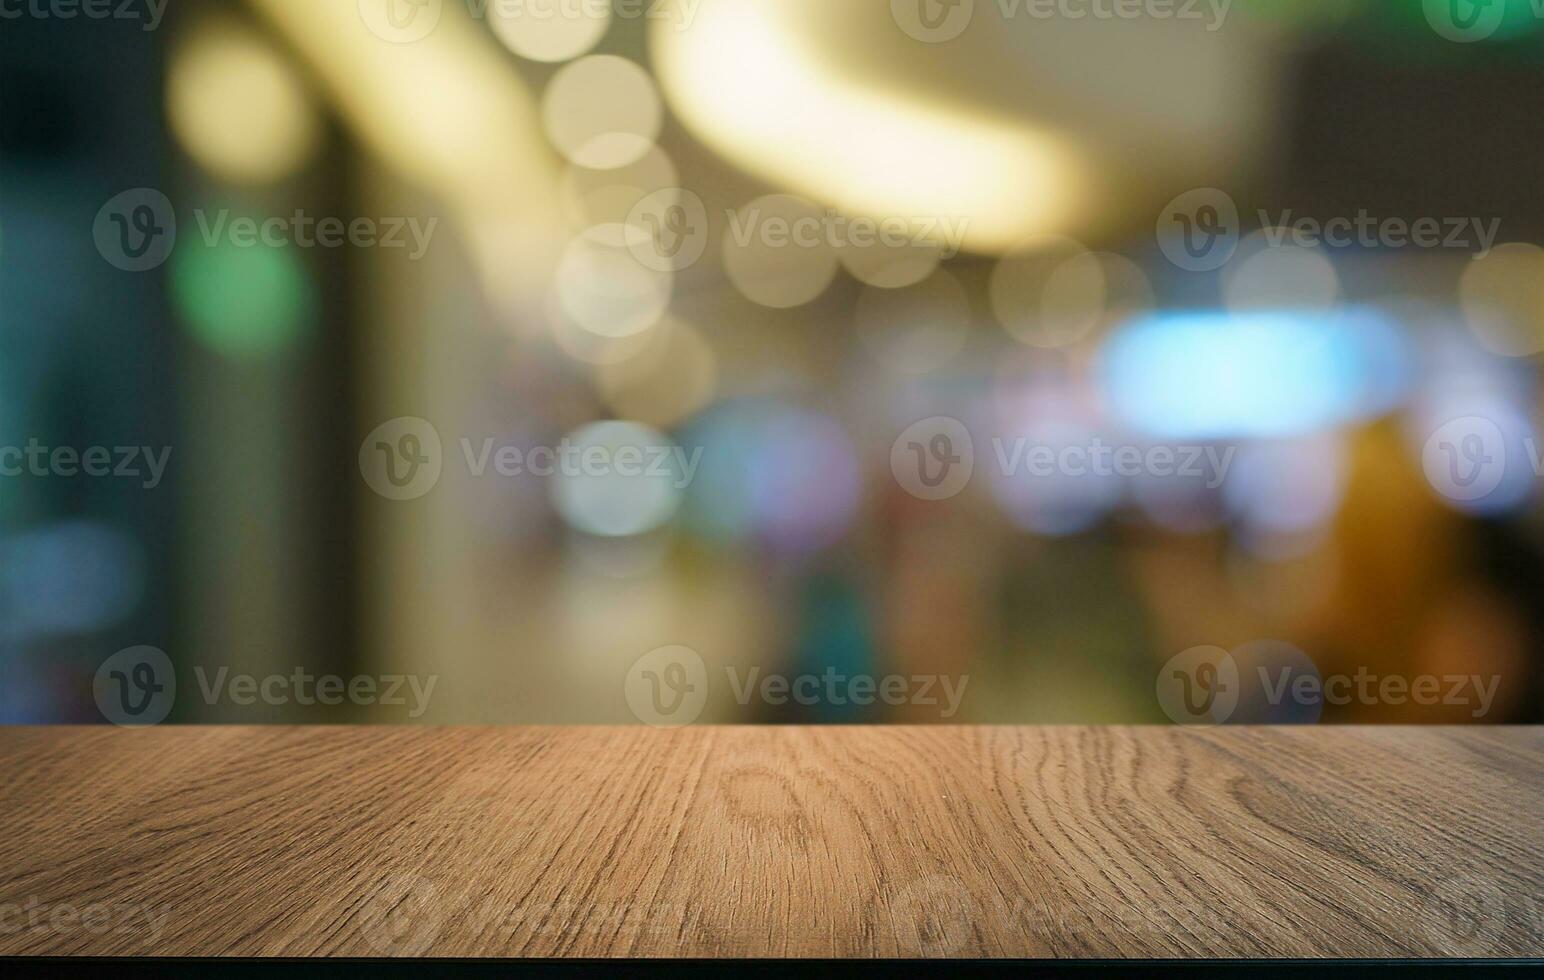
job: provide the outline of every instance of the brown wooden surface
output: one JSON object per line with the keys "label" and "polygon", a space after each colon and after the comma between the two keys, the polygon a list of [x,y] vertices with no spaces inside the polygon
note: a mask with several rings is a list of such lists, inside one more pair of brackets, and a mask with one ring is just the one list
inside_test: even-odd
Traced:
{"label": "brown wooden surface", "polygon": [[1544,956],[1544,729],[829,728],[105,728],[0,729],[0,954],[804,955],[1255,956]]}

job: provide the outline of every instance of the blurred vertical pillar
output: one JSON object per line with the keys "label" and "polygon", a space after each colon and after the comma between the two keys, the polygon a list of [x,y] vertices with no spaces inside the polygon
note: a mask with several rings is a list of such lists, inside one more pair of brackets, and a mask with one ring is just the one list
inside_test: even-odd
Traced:
{"label": "blurred vertical pillar", "polygon": [[[360,147],[356,205],[366,214],[416,216],[439,221],[430,251],[418,259],[378,248],[361,255],[352,303],[358,326],[350,366],[358,383],[349,483],[358,513],[358,599],[361,649],[371,653],[368,669],[443,675],[429,718],[455,698],[453,675],[490,677],[484,685],[463,685],[455,716],[509,720],[494,671],[505,665],[493,638],[483,558],[491,546],[486,514],[471,513],[459,442],[478,410],[490,357],[502,357],[510,338],[539,317],[549,271],[559,251],[555,158],[542,135],[536,104],[510,57],[462,4],[438,5],[432,30],[407,44],[372,34],[359,3],[317,4],[305,0],[250,0],[250,5],[302,56]],[[372,491],[354,464],[361,440],[382,424],[403,416],[422,418],[439,431],[443,469],[438,485],[415,499],[390,500]]]}
{"label": "blurred vertical pillar", "polygon": [[[167,267],[181,345],[180,554],[186,615],[176,645],[183,652],[178,699],[184,720],[223,722],[300,721],[338,715],[293,697],[242,705],[223,695],[211,700],[205,689],[221,669],[254,676],[344,673],[352,660],[357,629],[353,593],[353,480],[357,478],[351,422],[351,321],[347,286],[355,260],[352,247],[322,247],[290,226],[288,244],[235,245],[231,238],[205,238],[219,221],[333,217],[348,223],[354,216],[342,154],[329,151],[301,158],[297,169],[254,182],[204,168],[205,162],[189,151],[173,198],[179,217],[177,249]],[[298,76],[304,72],[300,61],[266,25],[218,2],[182,8],[168,26],[172,45],[196,43],[204,32],[230,31],[269,45]]]}

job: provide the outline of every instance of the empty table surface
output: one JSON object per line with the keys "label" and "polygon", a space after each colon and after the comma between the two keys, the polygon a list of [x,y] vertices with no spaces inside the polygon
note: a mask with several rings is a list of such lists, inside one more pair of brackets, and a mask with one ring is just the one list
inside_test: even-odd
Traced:
{"label": "empty table surface", "polygon": [[783,956],[952,955],[1102,957],[1544,956],[1544,728],[797,727],[575,728],[190,727],[0,728],[0,954],[576,956]]}

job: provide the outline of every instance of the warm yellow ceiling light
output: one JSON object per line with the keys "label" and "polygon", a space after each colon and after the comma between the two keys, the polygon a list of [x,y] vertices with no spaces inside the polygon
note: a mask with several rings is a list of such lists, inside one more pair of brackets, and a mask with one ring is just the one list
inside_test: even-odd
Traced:
{"label": "warm yellow ceiling light", "polygon": [[[683,16],[652,21],[652,59],[668,103],[698,137],[753,174],[858,219],[964,218],[964,247],[999,254],[1033,237],[1056,233],[1094,242],[1148,236],[1162,204],[1189,187],[1219,187],[1241,194],[1269,159],[1285,87],[1290,40],[1237,14],[1221,30],[1224,11],[1201,6],[1172,17],[1060,16],[1036,3],[833,2],[829,0],[675,0]],[[917,15],[943,16],[936,30]]]}
{"label": "warm yellow ceiling light", "polygon": [[701,0],[692,29],[679,31],[668,18],[655,22],[651,38],[653,59],[666,98],[688,127],[748,171],[852,215],[962,223],[966,248],[1000,252],[1029,235],[1065,228],[1088,206],[1078,154],[1053,133],[954,106],[930,105],[853,83],[813,54],[786,22],[782,6],[747,0]]}
{"label": "warm yellow ceiling light", "polygon": [[173,50],[167,78],[167,110],[171,128],[184,149],[203,168],[221,180],[245,184],[274,182],[298,170],[318,147],[321,126],[314,105],[290,64],[262,36],[233,22],[222,20],[195,26]]}
{"label": "warm yellow ceiling light", "polygon": [[386,15],[388,0],[317,4],[314,0],[249,0],[305,61],[360,142],[382,162],[438,198],[460,218],[489,296],[500,308],[514,313],[539,308],[555,257],[561,249],[561,217],[556,207],[559,164],[543,137],[535,98],[486,29],[460,4],[432,5],[408,24],[420,28],[412,35],[396,36]]}

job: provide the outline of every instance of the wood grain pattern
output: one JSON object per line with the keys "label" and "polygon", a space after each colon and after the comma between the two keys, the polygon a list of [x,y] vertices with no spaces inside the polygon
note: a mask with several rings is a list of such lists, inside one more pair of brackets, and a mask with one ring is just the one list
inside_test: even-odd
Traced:
{"label": "wood grain pattern", "polygon": [[1326,956],[1544,956],[1544,729],[1286,728],[540,728],[14,728],[0,731],[0,954],[647,956],[675,955]]}

